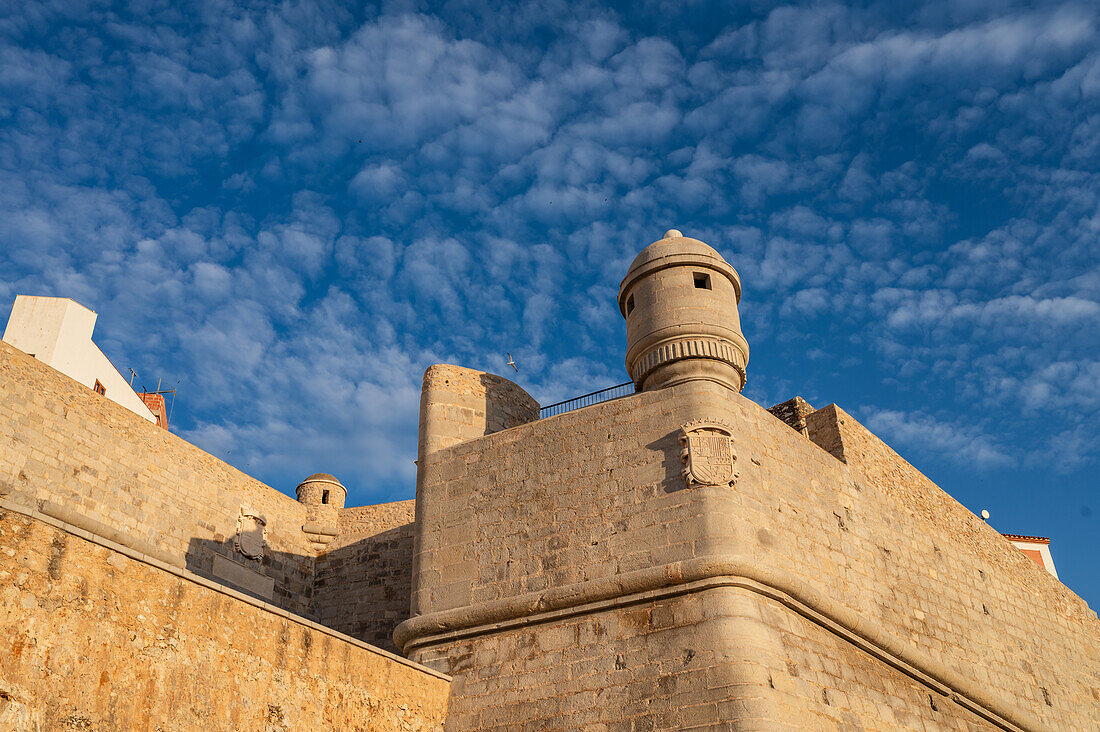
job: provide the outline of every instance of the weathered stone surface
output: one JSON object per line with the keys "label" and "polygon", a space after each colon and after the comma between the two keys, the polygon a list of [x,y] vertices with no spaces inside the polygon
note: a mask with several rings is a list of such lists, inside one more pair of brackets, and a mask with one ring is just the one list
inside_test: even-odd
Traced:
{"label": "weathered stone surface", "polygon": [[429,367],[424,374],[420,410],[421,429],[418,450],[420,459],[439,448],[539,419],[539,404],[519,386],[499,376],[454,365],[440,364]]}
{"label": "weathered stone surface", "polygon": [[715,729],[780,729],[979,730],[992,728],[984,720],[897,670],[867,655],[778,603],[741,589],[715,588],[678,597],[585,614],[556,623],[487,634],[449,646],[445,660],[456,667],[457,676],[446,725],[447,730],[506,730],[530,725],[549,730],[614,730],[710,728]]}
{"label": "weathered stone surface", "polygon": [[66,522],[94,525],[122,544],[139,544],[166,561],[212,578],[215,555],[240,562],[237,540],[242,507],[265,518],[265,552],[257,570],[274,581],[272,602],[290,611],[309,616],[314,549],[300,527],[314,521],[309,508],[268,487],[165,430],[149,429],[150,423],[8,345],[0,341],[0,480],[13,486],[7,498],[32,507],[48,501],[68,513]]}
{"label": "weathered stone surface", "polygon": [[445,711],[448,682],[408,663],[150,565],[18,513],[0,510],[0,728],[14,731],[78,729],[95,730],[440,730]]}
{"label": "weathered stone surface", "polygon": [[768,408],[768,411],[803,435],[807,434],[806,417],[816,410],[799,395],[791,399]]}

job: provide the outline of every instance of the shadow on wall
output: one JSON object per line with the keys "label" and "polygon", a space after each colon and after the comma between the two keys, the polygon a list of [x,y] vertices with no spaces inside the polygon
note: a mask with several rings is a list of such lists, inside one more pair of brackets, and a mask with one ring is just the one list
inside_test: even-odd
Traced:
{"label": "shadow on wall", "polygon": [[652,442],[645,446],[648,450],[664,454],[661,463],[666,473],[661,487],[665,493],[674,493],[683,490],[687,487],[682,474],[684,465],[680,456],[682,449],[678,441],[680,434],[679,430],[669,433],[660,439]]}
{"label": "shadow on wall", "polygon": [[185,558],[186,569],[200,576],[244,593],[298,615],[314,619],[311,609],[314,558],[308,556],[272,550],[264,546],[262,557],[254,559],[242,554],[234,539],[219,541],[197,538],[191,538]]}
{"label": "shadow on wall", "polygon": [[409,617],[414,524],[410,523],[333,548],[317,557],[264,549],[262,558],[249,558],[240,551],[235,540],[218,541],[196,538],[191,539],[186,557],[186,569],[202,577],[234,589],[372,645],[397,653],[392,637],[393,628]]}
{"label": "shadow on wall", "polygon": [[316,559],[313,589],[313,613],[320,624],[398,654],[392,639],[393,628],[410,616],[414,523],[402,525],[330,550]]}
{"label": "shadow on wall", "polygon": [[485,395],[485,413],[486,435],[539,419],[539,405],[517,385],[507,379],[491,374],[480,374],[479,380]]}

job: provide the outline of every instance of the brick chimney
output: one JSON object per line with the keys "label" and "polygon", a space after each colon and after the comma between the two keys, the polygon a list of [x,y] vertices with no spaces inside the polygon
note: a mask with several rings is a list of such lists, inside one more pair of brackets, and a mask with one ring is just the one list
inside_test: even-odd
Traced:
{"label": "brick chimney", "polygon": [[155,416],[157,425],[164,429],[168,430],[168,419],[164,394],[160,393],[147,393],[139,392],[138,395],[144,403]]}

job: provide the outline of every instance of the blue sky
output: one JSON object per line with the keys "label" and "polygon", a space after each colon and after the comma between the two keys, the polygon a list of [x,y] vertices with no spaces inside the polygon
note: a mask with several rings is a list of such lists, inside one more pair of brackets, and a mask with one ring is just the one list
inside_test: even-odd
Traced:
{"label": "blue sky", "polygon": [[476,2],[382,4],[177,2],[0,2],[0,318],[18,293],[70,296],[100,313],[96,340],[122,370],[136,368],[145,384],[180,385],[172,422],[180,435],[286,493],[311,471],[334,472],[348,484],[353,505],[412,497],[420,377],[429,363],[450,362],[505,374],[506,351],[519,363],[518,381],[545,404],[624,381],[624,327],[615,306],[616,287],[634,253],[673,226],[716,247],[743,276],[743,326],[752,349],[746,395],[764,407],[800,394],[817,407],[838,402],[969,508],[987,508],[1001,531],[1049,536],[1062,579],[1097,608],[1100,602],[1097,472],[1100,462],[1100,38],[1095,4],[983,2],[807,4],[640,2],[616,7],[552,0],[500,9]]}

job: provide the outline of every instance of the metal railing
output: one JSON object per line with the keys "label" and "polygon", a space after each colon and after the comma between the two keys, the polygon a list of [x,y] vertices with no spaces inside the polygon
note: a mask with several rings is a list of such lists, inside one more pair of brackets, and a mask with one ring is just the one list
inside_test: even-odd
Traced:
{"label": "metal railing", "polygon": [[624,397],[636,393],[633,381],[624,383],[550,405],[541,407],[539,415],[540,419],[553,416],[587,406]]}

